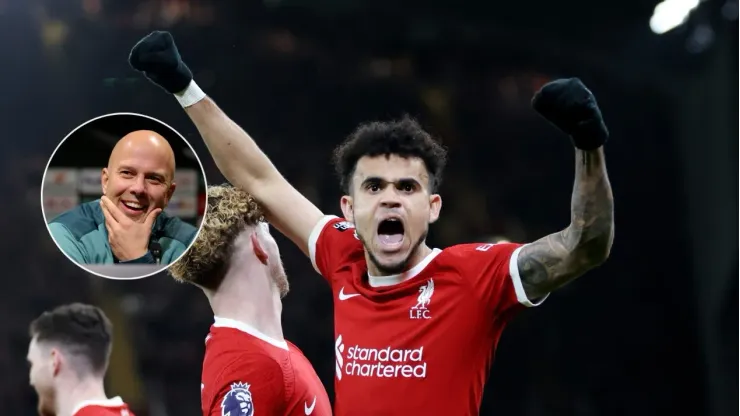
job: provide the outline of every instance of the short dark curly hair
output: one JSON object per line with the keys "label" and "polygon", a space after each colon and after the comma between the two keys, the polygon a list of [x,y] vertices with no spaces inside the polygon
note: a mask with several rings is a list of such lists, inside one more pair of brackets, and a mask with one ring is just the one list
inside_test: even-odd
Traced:
{"label": "short dark curly hair", "polygon": [[406,158],[418,158],[423,161],[430,177],[430,192],[437,192],[442,179],[442,174],[447,158],[447,150],[427,132],[422,127],[416,120],[407,115],[398,120],[384,122],[378,121],[363,123],[334,150],[333,157],[334,166],[339,177],[342,190],[346,194],[350,194],[351,182],[358,160],[364,156],[373,157],[383,155],[387,156],[394,155]]}
{"label": "short dark curly hair", "polygon": [[112,325],[110,321],[100,308],[90,305],[79,303],[74,303],[60,306],[50,311],[44,312],[30,324],[29,335],[39,343],[51,342],[60,344],[65,347],[73,354],[84,357],[89,363],[93,372],[99,375],[104,374],[107,368],[112,345]]}

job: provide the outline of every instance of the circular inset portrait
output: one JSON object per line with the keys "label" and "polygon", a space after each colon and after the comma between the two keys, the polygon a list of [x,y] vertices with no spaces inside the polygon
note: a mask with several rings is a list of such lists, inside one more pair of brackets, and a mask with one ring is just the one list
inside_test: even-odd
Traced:
{"label": "circular inset portrait", "polygon": [[165,269],[185,252],[196,239],[206,208],[206,180],[200,160],[184,137],[165,123],[144,115],[129,113],[116,113],[97,117],[82,124],[64,138],[51,156],[44,174],[41,194],[42,210],[50,235],[62,253],[73,262],[90,273],[111,279],[133,279],[147,277]]}

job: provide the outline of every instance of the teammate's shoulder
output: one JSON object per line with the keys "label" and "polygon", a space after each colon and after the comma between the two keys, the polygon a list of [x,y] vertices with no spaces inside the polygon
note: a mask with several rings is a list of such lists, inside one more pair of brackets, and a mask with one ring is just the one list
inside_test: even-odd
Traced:
{"label": "teammate's shoulder", "polygon": [[219,412],[223,415],[240,414],[250,416],[254,415],[254,405],[252,388],[252,384],[248,382],[236,381],[225,386],[222,397],[218,399],[221,412]]}
{"label": "teammate's shoulder", "polygon": [[272,378],[277,377],[283,373],[283,367],[278,358],[262,351],[253,351],[231,351],[211,357],[213,359],[204,361],[204,373],[210,373],[209,378],[214,379],[219,383],[226,384],[236,381],[251,378],[258,377]]}
{"label": "teammate's shoulder", "polygon": [[248,351],[242,351],[234,355],[228,367],[238,367],[251,369],[254,371],[280,370],[281,366],[278,358],[266,351],[258,350],[252,350]]}
{"label": "teammate's shoulder", "polygon": [[229,360],[233,357],[243,357],[243,359],[259,359],[259,356],[271,356],[263,342],[253,336],[228,328],[217,328],[212,331],[206,339],[206,354],[216,357],[228,357]]}
{"label": "teammate's shoulder", "polygon": [[259,405],[261,414],[285,414],[286,409],[285,392],[285,381],[283,375],[267,372],[255,372],[245,375],[240,375],[227,379],[222,380],[222,386],[215,398],[218,404],[219,413],[225,415],[253,415],[255,411],[255,401]]}
{"label": "teammate's shoulder", "polygon": [[248,352],[253,353],[258,353],[270,355],[275,352],[279,353],[283,351],[287,352],[287,341],[277,340],[264,335],[249,325],[235,320],[217,317],[211,327],[208,335],[205,340],[207,349],[212,348],[220,350],[228,350],[240,353]]}
{"label": "teammate's shoulder", "polygon": [[288,348],[291,353],[296,353],[302,355],[304,355],[303,351],[296,345],[295,344],[291,342],[286,340],[286,344],[288,345]]}
{"label": "teammate's shoulder", "polygon": [[259,383],[261,387],[277,388],[282,384],[285,377],[284,366],[274,357],[258,352],[245,352],[231,357],[230,361],[220,363],[220,370],[214,377],[212,382],[222,391],[234,388],[235,384],[239,383],[247,385]]}
{"label": "teammate's shoulder", "polygon": [[135,416],[131,411],[127,403],[124,402],[120,396],[118,396],[104,400],[86,401],[79,404],[73,412],[73,416],[105,416],[109,415],[114,416],[126,415],[131,416]]}

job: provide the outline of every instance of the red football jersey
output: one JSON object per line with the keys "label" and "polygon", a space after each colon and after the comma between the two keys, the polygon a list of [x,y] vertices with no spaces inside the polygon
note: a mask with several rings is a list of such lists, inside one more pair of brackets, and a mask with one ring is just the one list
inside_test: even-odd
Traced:
{"label": "red football jersey", "polygon": [[352,224],[330,215],[319,222],[309,238],[309,250],[314,268],[330,282],[334,296],[336,374],[334,415],[478,415],[484,386],[501,332],[511,317],[526,306],[535,306],[526,296],[518,273],[517,258],[521,244],[465,244],[434,251],[409,271],[397,276],[369,277],[363,249]]}
{"label": "red football jersey", "polygon": [[309,361],[297,347],[289,342],[272,339],[245,323],[216,317],[206,341],[206,350],[203,364],[201,389],[202,411],[204,416],[294,416],[327,416],[331,415],[331,406],[325,389]]}
{"label": "red football jersey", "polygon": [[124,403],[121,397],[116,397],[106,400],[95,400],[85,401],[77,405],[72,413],[73,416],[134,416],[134,413],[130,411],[128,405]]}

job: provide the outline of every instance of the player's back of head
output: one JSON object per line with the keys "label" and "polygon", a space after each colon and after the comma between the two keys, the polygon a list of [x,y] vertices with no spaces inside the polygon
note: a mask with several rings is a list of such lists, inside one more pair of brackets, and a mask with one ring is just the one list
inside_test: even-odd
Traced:
{"label": "player's back of head", "polygon": [[333,161],[337,173],[340,179],[343,192],[350,195],[351,179],[358,161],[361,157],[389,156],[394,155],[406,158],[418,158],[422,160],[429,174],[431,192],[436,192],[442,178],[442,172],[446,163],[447,155],[446,149],[421,127],[418,121],[406,116],[399,120],[384,122],[376,121],[362,124],[335,149],[333,155]]}
{"label": "player's back of head", "polygon": [[50,311],[44,312],[30,324],[29,332],[33,340],[40,345],[48,344],[56,346],[75,359],[74,369],[79,374],[89,372],[98,376],[104,375],[107,369],[112,345],[112,324],[102,310],[94,306],[80,303],[73,303],[60,306]]}
{"label": "player's back of head", "polygon": [[193,244],[180,259],[169,267],[168,271],[177,281],[191,283],[205,289],[216,290],[223,280],[229,267],[237,238],[244,232],[264,221],[262,210],[254,198],[247,193],[230,185],[218,185],[208,187],[207,209],[201,230]]}

